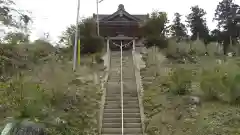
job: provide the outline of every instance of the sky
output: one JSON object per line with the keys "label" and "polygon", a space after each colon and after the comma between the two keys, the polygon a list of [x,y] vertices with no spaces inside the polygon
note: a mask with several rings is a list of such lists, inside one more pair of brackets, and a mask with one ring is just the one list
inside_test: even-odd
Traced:
{"label": "sky", "polygon": [[[16,5],[17,3],[18,8],[30,11],[33,18],[33,23],[30,27],[32,32],[31,36],[31,40],[34,40],[43,37],[44,33],[49,33],[49,38],[53,41],[58,41],[58,38],[65,29],[70,25],[76,23],[77,5],[77,0],[16,0]],[[213,21],[214,14],[216,7],[220,0],[120,0],[103,0],[99,5],[99,14],[110,14],[114,13],[117,9],[119,4],[124,4],[125,10],[131,14],[145,14],[150,13],[154,10],[164,11],[168,13],[168,16],[171,21],[175,12],[178,12],[183,15],[182,19],[186,18],[184,16],[190,13],[190,6],[198,5],[206,11],[207,13],[206,17],[209,29],[214,29],[216,25]],[[80,0],[80,18],[91,16],[96,12],[96,0]],[[235,0],[236,3],[240,5],[240,0]]]}

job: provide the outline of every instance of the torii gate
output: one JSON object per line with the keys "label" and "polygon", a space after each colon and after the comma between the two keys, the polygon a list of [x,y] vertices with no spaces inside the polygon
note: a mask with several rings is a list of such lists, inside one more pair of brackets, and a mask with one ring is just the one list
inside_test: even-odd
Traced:
{"label": "torii gate", "polygon": [[[134,52],[135,50],[135,43],[137,38],[135,37],[129,37],[121,35],[114,37],[108,37],[106,38],[107,42],[107,49],[108,53],[110,50],[110,46],[109,45],[110,41],[115,41],[113,40],[117,41],[121,41],[121,43],[119,44],[117,44],[113,42],[113,44],[119,47],[120,47],[121,51],[122,49],[122,48],[127,46],[131,44],[132,43],[133,43],[132,46]],[[129,40],[131,41],[126,44],[123,44],[123,41],[127,41],[125,40]]]}

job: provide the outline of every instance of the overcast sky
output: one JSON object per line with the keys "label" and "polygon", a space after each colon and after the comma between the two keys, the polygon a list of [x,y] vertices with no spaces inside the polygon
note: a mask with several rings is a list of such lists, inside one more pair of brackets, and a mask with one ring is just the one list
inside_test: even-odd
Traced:
{"label": "overcast sky", "polygon": [[[33,16],[34,24],[30,27],[32,27],[32,34],[31,39],[36,39],[42,36],[44,32],[49,32],[51,39],[56,41],[61,34],[61,32],[65,30],[67,26],[71,24],[75,24],[76,20],[77,0],[16,0],[19,8],[31,11]],[[154,9],[167,12],[171,21],[174,13],[178,12],[184,16],[190,12],[190,7],[194,5],[198,5],[202,8],[204,8],[207,13],[207,21],[208,25],[212,30],[215,26],[215,24],[212,20],[216,7],[220,0],[105,0],[99,4],[99,14],[110,14],[116,11],[119,4],[124,4],[125,10],[131,14],[144,14],[151,13]],[[93,13],[96,13],[96,0],[81,0],[80,13],[80,17],[85,17],[92,16]],[[235,0],[236,3],[240,4],[240,0]]]}

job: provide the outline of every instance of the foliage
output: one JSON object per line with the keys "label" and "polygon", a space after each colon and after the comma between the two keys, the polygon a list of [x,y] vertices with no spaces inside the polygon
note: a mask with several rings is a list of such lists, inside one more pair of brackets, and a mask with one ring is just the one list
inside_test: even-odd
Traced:
{"label": "foliage", "polygon": [[156,36],[154,35],[150,36],[151,35],[147,36],[145,43],[145,46],[148,48],[154,46],[158,47],[162,49],[166,48],[168,44],[168,40],[163,36]]}
{"label": "foliage", "polygon": [[198,6],[195,6],[191,7],[191,13],[187,15],[187,21],[188,25],[186,25],[190,27],[190,30],[192,34],[191,39],[194,40],[198,39],[198,38],[203,40],[207,39],[209,35],[208,36],[208,31],[209,31],[206,24],[206,19],[204,17],[206,14],[205,10],[201,8]]}
{"label": "foliage", "polygon": [[31,44],[23,44],[17,45],[1,44],[0,47],[0,54],[1,52],[0,59],[0,64],[1,64],[0,68],[0,72],[1,80],[4,80],[16,73],[17,73],[23,70],[30,70],[34,66],[41,63],[45,63],[52,56],[57,55],[56,60],[62,59],[62,58],[58,53],[58,49],[54,47],[50,44],[44,41],[38,40]]}
{"label": "foliage", "polygon": [[182,39],[187,37],[187,31],[186,27],[181,21],[181,15],[179,13],[175,13],[174,15],[175,17],[173,21],[173,24],[171,26],[171,30],[170,28],[171,32],[171,36],[176,37],[177,37],[177,41],[183,40]]}
{"label": "foliage", "polygon": [[233,45],[236,41],[236,38],[239,37],[239,27],[237,27],[237,25],[238,21],[236,17],[239,6],[238,4],[234,3],[234,1],[232,0],[222,0],[218,5],[215,11],[215,15],[214,20],[216,20],[218,23],[218,28],[222,29],[221,30],[221,35],[219,36],[220,41],[224,43],[224,52],[226,53],[227,50],[230,43],[230,35],[233,43]]}
{"label": "foliage", "polygon": [[239,68],[236,64],[236,61],[234,60],[230,60],[226,63],[220,64],[208,69],[204,69],[202,72],[201,79],[201,88],[205,94],[206,97],[210,99],[213,99],[231,103],[237,103],[239,104],[240,95],[239,90]]}
{"label": "foliage", "polygon": [[[56,78],[54,79],[43,78],[42,79],[43,75],[39,76],[31,76],[31,77],[26,74],[19,78],[14,78],[5,83],[1,83],[1,91],[0,95],[1,99],[0,102],[5,111],[1,112],[1,120],[5,120],[4,117],[14,117],[15,120],[20,120],[29,119],[33,121],[39,122],[44,124],[49,134],[60,135],[78,134],[81,135],[88,134],[92,135],[96,133],[97,123],[96,119],[97,117],[97,112],[93,109],[98,107],[98,102],[100,99],[100,93],[99,89],[95,85],[90,82],[85,83],[79,80],[75,80],[75,76],[69,72],[66,72],[66,69],[61,69],[57,67],[52,67],[58,72],[54,72],[50,73],[51,69],[48,63],[48,69],[41,67],[45,70],[38,70],[38,74],[46,74],[46,70],[48,70],[48,76],[53,76],[50,78]],[[55,79],[58,77],[61,77],[65,79]]]}
{"label": "foliage", "polygon": [[[82,76],[87,74],[93,72],[91,68],[87,67],[88,68],[81,67],[82,71],[77,70],[77,75],[72,72],[72,65],[67,58],[62,58],[62,56],[69,56],[68,48],[64,49],[55,48],[50,44],[44,41],[38,40],[31,44],[23,44],[15,46],[7,45],[1,45],[1,55],[3,52],[1,64],[2,63],[6,64],[4,66],[0,66],[5,71],[1,73],[1,78],[7,76],[9,77],[0,83],[0,98],[1,122],[0,126],[7,123],[6,117],[14,117],[14,119],[19,120],[29,119],[38,123],[43,123],[47,129],[48,134],[61,135],[77,134],[82,135],[88,134],[93,135],[97,133],[97,112],[98,105],[101,95],[98,85],[94,85],[92,81],[83,81],[88,77],[84,77],[84,80],[76,79],[80,75]],[[21,66],[23,63],[25,67]]]}
{"label": "foliage", "polygon": [[[88,53],[94,53],[102,51],[102,50],[104,46],[104,42],[103,38],[97,36],[96,33],[96,26],[94,21],[93,18],[87,18],[83,20],[82,21],[78,26],[78,32],[80,29],[80,32],[78,34],[80,35],[81,43],[81,53],[85,54]],[[71,26],[67,28],[67,30],[63,32],[62,36],[59,38],[61,38],[61,42],[68,46],[72,47],[74,45],[75,41],[75,36],[76,26],[72,25]]]}
{"label": "foliage", "polygon": [[20,43],[28,43],[29,41],[29,35],[25,35],[24,33],[18,32],[11,32],[7,33],[7,34],[4,38],[5,42],[6,40],[8,44],[17,45]]}
{"label": "foliage", "polygon": [[172,69],[174,70],[170,73],[169,78],[170,83],[169,87],[170,91],[174,93],[175,94],[184,95],[190,92],[192,79],[193,78],[192,76],[192,72],[188,70],[181,68],[175,68],[177,69]]}
{"label": "foliage", "polygon": [[197,40],[193,42],[191,46],[191,51],[195,53],[193,54],[199,55],[197,56],[202,55],[203,55],[207,52],[205,44],[200,40]]}
{"label": "foliage", "polygon": [[205,55],[206,51],[207,52],[205,44],[202,41],[198,40],[191,42],[187,43],[189,42],[180,41],[182,42],[176,42],[176,40],[174,39],[170,39],[168,44],[166,56],[171,59],[175,61],[175,59],[177,63],[187,63],[185,62],[196,63],[197,61],[197,57]]}
{"label": "foliage", "polygon": [[154,46],[158,46],[160,48],[165,48],[167,44],[166,38],[165,36],[167,28],[166,25],[168,21],[167,17],[167,13],[163,12],[156,11],[152,12],[150,18],[142,28],[143,34],[146,39],[146,41],[145,46],[149,47]]}
{"label": "foliage", "polygon": [[[0,12],[1,16],[0,21],[1,22],[5,25],[10,26],[12,26],[16,28],[20,28],[24,27],[24,29],[26,25],[27,25],[32,21],[29,15],[28,15],[17,9],[13,8],[14,4],[15,6],[14,0],[0,0]],[[15,17],[14,16],[14,15],[18,15],[17,18]],[[23,22],[24,24],[25,26],[22,25]]]}
{"label": "foliage", "polygon": [[93,37],[83,38],[81,41],[81,53],[85,54],[90,53],[94,53],[101,52],[104,46],[104,39],[102,37],[98,37],[97,36]]}

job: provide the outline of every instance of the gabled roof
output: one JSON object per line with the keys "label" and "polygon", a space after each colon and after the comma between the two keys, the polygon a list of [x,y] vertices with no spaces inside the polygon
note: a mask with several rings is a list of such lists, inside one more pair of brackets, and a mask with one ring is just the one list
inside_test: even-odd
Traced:
{"label": "gabled roof", "polygon": [[[108,15],[110,14],[100,14],[98,15],[99,19],[99,21],[107,21],[119,15],[123,15],[127,16],[127,17],[132,19],[133,20],[138,22],[145,21],[147,18],[148,20],[148,15],[132,15],[128,13],[125,9],[123,4],[121,4],[118,6],[118,10],[112,14]],[[96,16],[94,13],[93,17],[96,18]]]}

